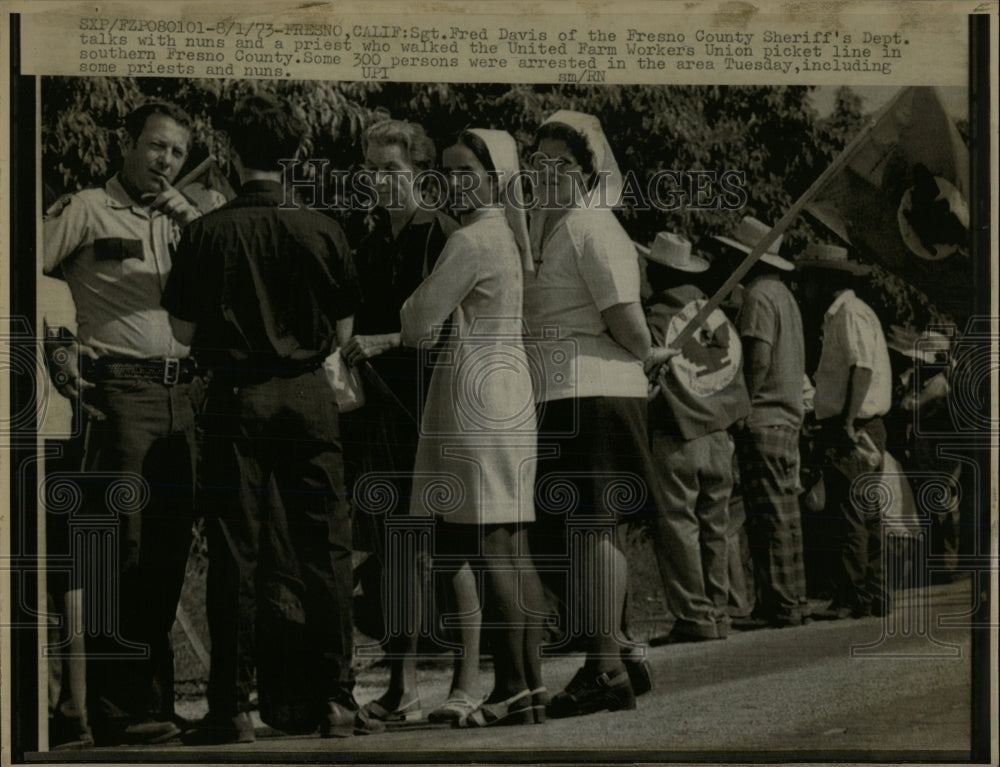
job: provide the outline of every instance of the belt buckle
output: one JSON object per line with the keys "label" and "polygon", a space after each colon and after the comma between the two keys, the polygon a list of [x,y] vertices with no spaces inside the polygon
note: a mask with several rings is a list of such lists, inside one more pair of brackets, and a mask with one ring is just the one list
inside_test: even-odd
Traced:
{"label": "belt buckle", "polygon": [[179,358],[165,358],[164,365],[163,384],[169,386],[175,385],[179,382],[181,366]]}

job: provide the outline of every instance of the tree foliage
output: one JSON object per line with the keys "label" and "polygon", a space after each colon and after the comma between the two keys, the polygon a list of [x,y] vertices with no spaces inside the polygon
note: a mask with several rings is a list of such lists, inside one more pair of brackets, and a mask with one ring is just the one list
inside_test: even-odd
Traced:
{"label": "tree foliage", "polygon": [[[626,208],[621,213],[623,223],[635,241],[647,244],[663,229],[682,233],[694,241],[729,230],[747,213],[773,224],[858,131],[865,117],[860,97],[848,88],[839,90],[832,113],[821,119],[810,101],[811,86],[617,86],[368,82],[262,81],[225,79],[44,78],[42,105],[43,178],[46,202],[65,192],[101,184],[116,169],[121,118],[145,99],[169,99],[186,109],[195,121],[190,165],[213,153],[226,173],[230,170],[224,120],[241,97],[262,91],[282,97],[310,127],[302,152],[308,157],[329,159],[331,169],[351,169],[361,162],[361,136],[366,126],[388,115],[421,123],[440,149],[462,128],[477,126],[508,130],[529,155],[535,129],[549,113],[561,107],[589,112],[600,118],[623,173],[633,172],[644,190],[657,170],[738,171],[745,173],[747,201],[743,210],[699,209],[688,204],[672,210]],[[918,324],[941,319],[920,295],[895,276],[876,270],[873,286],[873,302],[886,323]],[[834,236],[806,216],[800,216],[786,232],[783,251],[794,255],[810,240],[832,241]],[[350,235],[359,235],[366,225],[364,215],[340,214]]]}

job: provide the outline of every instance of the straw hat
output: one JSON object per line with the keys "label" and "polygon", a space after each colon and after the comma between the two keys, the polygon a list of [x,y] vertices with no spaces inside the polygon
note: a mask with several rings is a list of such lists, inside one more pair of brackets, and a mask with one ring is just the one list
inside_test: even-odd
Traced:
{"label": "straw hat", "polygon": [[810,243],[796,262],[799,269],[812,268],[824,268],[850,272],[855,275],[861,275],[868,274],[871,270],[870,266],[849,259],[847,248],[830,244]]}
{"label": "straw hat", "polygon": [[950,338],[943,334],[928,330],[918,334],[915,330],[892,324],[886,337],[887,346],[891,349],[908,357],[932,364],[947,362],[950,347]]}
{"label": "straw hat", "polygon": [[[751,216],[745,216],[740,222],[732,233],[732,237],[716,236],[712,238],[743,252],[749,254],[757,244],[770,232],[772,227],[761,221]],[[783,271],[790,271],[796,268],[794,264],[778,255],[782,238],[780,234],[764,254],[760,257],[760,261]]]}
{"label": "straw hat", "polygon": [[687,273],[700,273],[705,271],[711,266],[708,260],[691,252],[692,248],[691,242],[682,236],[671,232],[658,232],[652,246],[645,256],[648,261]]}

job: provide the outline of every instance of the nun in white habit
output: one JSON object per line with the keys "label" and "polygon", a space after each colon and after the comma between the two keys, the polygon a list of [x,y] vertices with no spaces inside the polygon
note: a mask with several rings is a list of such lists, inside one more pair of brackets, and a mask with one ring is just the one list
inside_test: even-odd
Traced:
{"label": "nun in white habit", "polygon": [[538,370],[536,397],[539,404],[539,463],[535,496],[540,515],[530,532],[533,553],[543,561],[565,563],[544,573],[550,589],[565,599],[569,641],[580,637],[588,643],[586,663],[550,703],[549,717],[567,717],[599,711],[635,708],[635,696],[651,688],[648,666],[621,628],[629,567],[616,537],[619,522],[656,511],[662,494],[649,452],[646,426],[647,378],[643,370],[651,351],[651,341],[640,299],[640,265],[634,245],[613,212],[622,195],[622,175],[598,119],[590,114],[560,109],[544,121],[536,134],[537,150],[531,158],[537,179],[530,231],[535,271],[525,277],[524,315],[531,341],[528,347]]}
{"label": "nun in white habit", "polygon": [[[452,206],[462,225],[448,240],[431,274],[404,304],[401,311],[402,343],[430,350],[447,333],[443,347],[434,351],[437,359],[422,414],[410,514],[435,517],[434,565],[457,573],[452,583],[461,590],[470,580],[460,577],[460,568],[468,566],[484,581],[483,609],[498,628],[492,639],[496,685],[484,701],[470,689],[476,681],[456,675],[449,701],[430,717],[469,727],[531,723],[544,717],[545,692],[541,684],[538,649],[542,626],[525,612],[540,608],[541,588],[528,553],[525,525],[535,519],[533,494],[537,445],[535,407],[530,373],[523,343],[522,295],[523,273],[533,268],[521,192],[516,141],[504,131],[465,130],[443,154],[443,165],[449,174]],[[478,643],[465,631],[465,657],[478,663]]]}

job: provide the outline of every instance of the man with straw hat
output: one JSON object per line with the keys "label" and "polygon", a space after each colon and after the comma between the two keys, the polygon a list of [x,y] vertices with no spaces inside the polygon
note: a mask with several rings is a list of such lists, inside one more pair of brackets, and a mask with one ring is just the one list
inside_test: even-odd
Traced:
{"label": "man with straw hat", "polygon": [[[745,354],[744,374],[753,409],[737,442],[742,490],[747,514],[746,529],[753,561],[756,604],[752,617],[762,625],[785,626],[801,624],[808,612],[799,501],[799,436],[804,414],[802,381],[805,373],[805,353],[801,316],[796,301],[780,277],[794,270],[794,265],[779,255],[780,236],[748,273],[737,323]],[[769,232],[770,226],[748,215],[738,225],[731,236],[714,238],[745,255]]]}
{"label": "man with straw hat", "polygon": [[[670,611],[676,620],[668,638],[672,641],[695,641],[726,638],[730,623],[726,610],[729,597],[728,547],[729,502],[733,485],[732,463],[734,447],[727,428],[750,413],[750,405],[741,373],[741,350],[736,331],[719,309],[714,311],[668,363],[658,370],[659,391],[649,404],[649,425],[652,453],[659,470],[665,503],[656,517],[654,528],[655,551]],[[691,252],[691,242],[670,232],[660,232],[647,256],[647,276],[654,293],[646,304],[646,315],[655,346],[667,347],[707,299],[704,292],[695,284],[709,268],[709,261]]]}
{"label": "man with straw hat", "polygon": [[877,502],[860,487],[852,491],[852,484],[863,475],[879,471],[886,444],[886,430],[883,420],[891,405],[891,370],[886,342],[877,315],[854,292],[855,279],[870,272],[870,268],[849,258],[846,247],[810,244],[797,264],[819,295],[821,306],[830,302],[823,319],[821,356],[816,374],[815,415],[822,429],[817,442],[825,448],[824,475],[827,516],[834,519],[836,554],[833,564],[834,597],[829,609],[816,616],[826,618],[862,617],[873,614],[886,615],[890,607],[882,567],[881,510]]}

